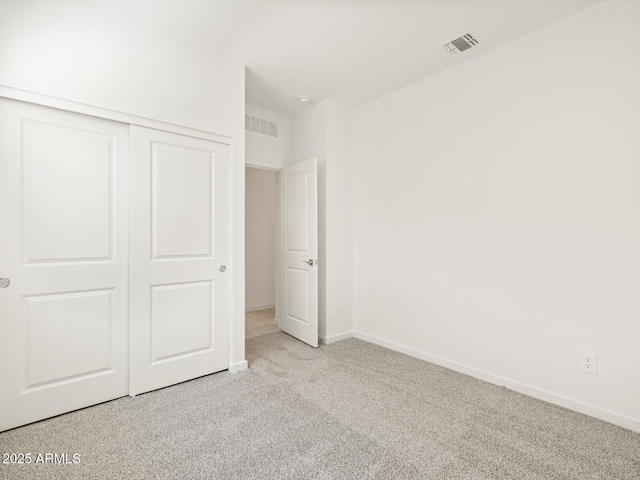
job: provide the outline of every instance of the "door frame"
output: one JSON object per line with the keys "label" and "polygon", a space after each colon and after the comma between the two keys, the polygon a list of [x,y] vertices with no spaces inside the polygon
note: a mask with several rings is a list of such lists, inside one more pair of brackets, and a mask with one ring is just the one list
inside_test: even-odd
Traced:
{"label": "door frame", "polygon": [[[237,194],[244,196],[244,160],[242,164],[242,176],[235,173],[237,164],[244,159],[244,103],[235,120],[238,141],[229,136],[135,115],[28,91],[0,85],[0,97],[114,121],[130,125],[135,125],[198,138],[228,145],[230,149],[229,188],[230,213],[229,218],[229,229],[231,237],[230,247],[229,270],[230,277],[228,330],[229,334],[229,372],[234,373],[246,370],[248,366],[245,356],[244,341],[244,271],[240,271],[244,269],[244,239],[238,239],[236,233],[236,225],[241,222],[241,229],[244,235],[244,202],[242,202],[242,210],[238,212]],[[241,302],[243,306],[242,312],[238,312],[236,306]],[[242,342],[233,342],[238,337],[242,338]],[[235,272],[236,264],[239,271]],[[237,251],[241,245],[241,252]]]}

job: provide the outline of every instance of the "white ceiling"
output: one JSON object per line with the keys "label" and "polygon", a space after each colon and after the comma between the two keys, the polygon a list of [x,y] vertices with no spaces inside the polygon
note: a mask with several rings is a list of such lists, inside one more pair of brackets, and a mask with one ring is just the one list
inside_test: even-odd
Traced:
{"label": "white ceiling", "polygon": [[[264,1],[146,2],[104,2],[99,6],[122,22],[133,22],[138,29],[148,28],[198,49],[206,50],[215,62],[217,58],[237,58],[247,65],[247,102],[291,116],[304,107],[295,100],[300,93],[310,95],[316,102],[335,96],[350,106],[357,106],[470,58],[593,4],[595,0],[504,0],[346,1]],[[480,39],[480,46],[457,56],[446,53],[442,44],[470,30]]]}

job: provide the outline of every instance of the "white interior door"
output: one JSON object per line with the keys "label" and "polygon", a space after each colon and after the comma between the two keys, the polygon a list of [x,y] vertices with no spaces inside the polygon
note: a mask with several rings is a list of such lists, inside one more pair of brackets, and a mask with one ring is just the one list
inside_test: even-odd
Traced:
{"label": "white interior door", "polygon": [[0,349],[0,431],[122,396],[127,395],[127,259],[128,237],[127,189],[128,125],[0,98],[0,278]]}
{"label": "white interior door", "polygon": [[228,368],[228,334],[230,274],[227,270],[230,245],[229,204],[229,145],[146,128],[131,126],[131,302],[130,351],[131,361],[130,394],[135,395]]}
{"label": "white interior door", "polygon": [[317,160],[314,158],[280,170],[281,245],[280,304],[281,312],[279,322],[280,329],[314,347],[318,347],[318,239]]}

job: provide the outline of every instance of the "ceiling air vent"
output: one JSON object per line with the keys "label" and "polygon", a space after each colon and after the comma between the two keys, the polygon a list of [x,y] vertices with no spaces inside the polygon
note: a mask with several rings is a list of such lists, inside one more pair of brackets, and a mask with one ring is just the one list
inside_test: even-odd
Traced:
{"label": "ceiling air vent", "polygon": [[247,113],[245,113],[245,130],[251,133],[272,138],[278,138],[278,123]]}
{"label": "ceiling air vent", "polygon": [[479,43],[477,39],[471,34],[467,33],[453,40],[445,45],[445,47],[449,53],[454,54],[458,54],[467,50],[475,46]]}

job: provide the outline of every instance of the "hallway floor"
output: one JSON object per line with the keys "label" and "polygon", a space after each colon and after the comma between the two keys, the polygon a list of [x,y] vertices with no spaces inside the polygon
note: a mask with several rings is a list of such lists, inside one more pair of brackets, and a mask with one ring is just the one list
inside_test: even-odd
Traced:
{"label": "hallway floor", "polygon": [[278,332],[280,331],[275,322],[275,308],[270,308],[268,309],[250,312],[246,312],[245,337],[247,339]]}

